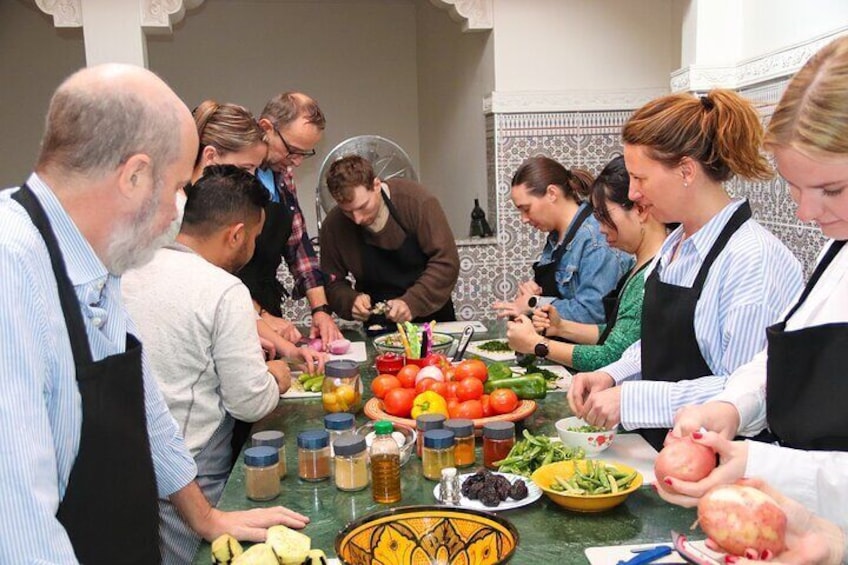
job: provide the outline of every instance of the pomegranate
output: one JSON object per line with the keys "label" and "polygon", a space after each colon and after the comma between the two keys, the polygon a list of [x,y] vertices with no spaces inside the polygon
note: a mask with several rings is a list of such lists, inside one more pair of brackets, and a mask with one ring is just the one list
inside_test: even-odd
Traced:
{"label": "pomegranate", "polygon": [[667,476],[690,482],[698,481],[706,477],[716,466],[716,454],[712,448],[694,442],[690,436],[684,438],[671,440],[661,451],[656,459],[654,471],[659,485],[664,485],[663,481]]}
{"label": "pomegranate", "polygon": [[767,549],[774,555],[778,555],[785,550],[785,537],[787,521],[786,515],[773,498],[752,487],[740,485],[720,485],[709,490],[698,502],[698,520],[701,528],[723,550],[734,555],[743,555],[747,548],[752,548],[760,554]]}

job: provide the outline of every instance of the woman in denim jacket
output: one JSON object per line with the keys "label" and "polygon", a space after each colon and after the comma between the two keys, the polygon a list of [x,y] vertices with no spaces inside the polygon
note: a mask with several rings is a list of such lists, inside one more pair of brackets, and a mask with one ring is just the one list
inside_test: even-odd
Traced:
{"label": "woman in denim jacket", "polygon": [[497,302],[493,305],[500,317],[515,316],[528,312],[538,301],[535,297],[549,298],[561,317],[576,322],[596,324],[604,323],[603,297],[613,290],[621,276],[633,266],[633,258],[629,255],[610,248],[597,220],[593,217],[591,204],[582,200],[589,193],[593,182],[591,173],[576,169],[569,170],[554,160],[544,156],[537,156],[527,160],[519,167],[512,180],[511,199],[520,212],[523,222],[548,234],[541,256],[533,266],[534,278],[521,284],[513,302]]}

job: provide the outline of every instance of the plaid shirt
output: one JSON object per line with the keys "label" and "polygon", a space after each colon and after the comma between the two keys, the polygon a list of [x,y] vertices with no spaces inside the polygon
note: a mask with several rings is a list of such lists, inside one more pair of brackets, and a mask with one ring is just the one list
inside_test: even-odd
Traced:
{"label": "plaid shirt", "polygon": [[298,201],[295,182],[290,168],[282,175],[274,175],[277,184],[279,196],[283,204],[287,205],[293,214],[291,234],[283,251],[283,258],[288,266],[294,280],[294,287],[292,293],[292,298],[296,299],[304,297],[307,290],[324,285],[324,277],[320,270],[318,259],[307,232],[304,218]]}

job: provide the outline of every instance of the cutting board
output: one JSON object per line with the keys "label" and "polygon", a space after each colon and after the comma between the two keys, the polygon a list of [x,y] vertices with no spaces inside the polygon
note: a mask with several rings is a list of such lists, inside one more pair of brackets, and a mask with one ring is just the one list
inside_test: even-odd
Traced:
{"label": "cutting board", "polygon": [[515,352],[510,350],[505,352],[493,352],[480,349],[480,345],[489,341],[506,341],[501,339],[502,340],[485,340],[470,342],[464,356],[467,358],[472,355],[493,361],[515,362]]}
{"label": "cutting board", "polygon": [[[627,561],[637,555],[631,551],[635,549],[648,549],[662,545],[672,546],[671,542],[667,543],[656,543],[632,545],[608,546],[587,548],[584,552],[588,560],[591,565],[615,565],[620,561]],[[672,553],[662,558],[652,562],[652,564],[683,564],[687,563],[675,550]],[[705,548],[704,541],[690,541],[691,545],[707,552],[709,555],[716,556],[723,562],[723,556],[717,553],[712,552]]]}
{"label": "cutting board", "polygon": [[637,433],[618,433],[610,447],[592,457],[592,458],[623,463],[634,468],[642,474],[645,486],[656,481],[653,469],[658,452],[643,438]]}
{"label": "cutting board", "polygon": [[462,334],[466,326],[472,326],[476,333],[484,333],[488,331],[485,325],[478,321],[453,321],[449,322],[437,322],[432,331],[455,335]]}

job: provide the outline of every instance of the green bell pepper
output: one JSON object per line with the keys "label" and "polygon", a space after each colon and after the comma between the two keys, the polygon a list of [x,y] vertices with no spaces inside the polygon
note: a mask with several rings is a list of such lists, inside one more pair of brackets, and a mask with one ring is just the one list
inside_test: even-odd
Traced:
{"label": "green bell pepper", "polygon": [[488,380],[492,381],[499,380],[506,378],[510,378],[514,375],[511,369],[507,364],[500,362],[490,363],[488,367]]}
{"label": "green bell pepper", "polygon": [[492,380],[490,376],[484,386],[485,393],[491,393],[494,389],[505,388],[510,389],[514,391],[519,399],[538,399],[545,398],[547,391],[547,385],[544,377],[537,373],[519,376],[509,378]]}

